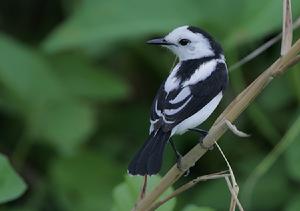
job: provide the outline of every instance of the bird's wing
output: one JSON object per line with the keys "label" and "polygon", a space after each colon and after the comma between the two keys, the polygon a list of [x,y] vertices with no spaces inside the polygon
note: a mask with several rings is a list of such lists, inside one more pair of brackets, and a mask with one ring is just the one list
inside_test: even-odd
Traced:
{"label": "bird's wing", "polygon": [[166,131],[171,131],[174,127],[200,110],[212,100],[215,96],[226,88],[227,82],[228,80],[226,64],[221,62],[216,65],[216,70],[211,73],[212,74],[205,79],[191,85],[187,85],[179,89],[171,91],[170,93],[165,93],[163,86],[160,89],[153,103],[151,111],[151,118],[152,128],[156,129],[162,127]]}

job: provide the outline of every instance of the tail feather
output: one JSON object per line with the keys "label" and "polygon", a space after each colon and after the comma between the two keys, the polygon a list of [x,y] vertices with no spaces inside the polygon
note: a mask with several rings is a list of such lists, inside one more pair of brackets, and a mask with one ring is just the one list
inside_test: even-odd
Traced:
{"label": "tail feather", "polygon": [[163,155],[166,144],[170,137],[171,133],[172,132],[164,132],[161,130],[156,131],[158,132],[152,132],[149,137],[134,157],[129,165],[128,170],[129,174],[134,175],[150,175],[157,174],[161,168]]}

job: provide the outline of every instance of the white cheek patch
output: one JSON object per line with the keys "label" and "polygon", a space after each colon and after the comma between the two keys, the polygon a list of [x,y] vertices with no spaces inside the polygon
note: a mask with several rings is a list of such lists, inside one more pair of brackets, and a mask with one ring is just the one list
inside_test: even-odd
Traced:
{"label": "white cheek patch", "polygon": [[[196,59],[198,58],[212,56],[214,55],[214,51],[211,48],[210,41],[200,33],[195,33],[189,30],[187,26],[183,26],[177,28],[168,34],[165,38],[166,40],[178,45],[174,46],[165,46],[168,48],[179,57],[180,60]],[[181,46],[183,45],[178,44],[179,39],[187,39],[191,41],[191,43],[186,46]]]}
{"label": "white cheek patch", "polygon": [[191,91],[189,87],[184,87],[175,98],[169,101],[171,104],[175,104],[180,102],[187,98],[187,97],[191,95]]}
{"label": "white cheek patch", "polygon": [[194,46],[190,46],[189,49],[191,52],[194,52],[195,48]]}

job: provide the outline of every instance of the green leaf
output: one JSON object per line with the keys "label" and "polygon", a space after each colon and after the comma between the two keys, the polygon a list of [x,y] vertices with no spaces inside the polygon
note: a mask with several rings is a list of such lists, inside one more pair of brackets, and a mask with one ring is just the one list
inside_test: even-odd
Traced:
{"label": "green leaf", "polygon": [[35,106],[38,106],[52,100],[62,99],[66,97],[65,89],[63,90],[60,83],[51,71],[48,64],[45,59],[36,52],[21,44],[1,34],[0,35],[0,81],[15,101],[16,104],[19,103],[19,109],[24,112],[34,110]]}
{"label": "green leaf", "polygon": [[289,84],[292,89],[291,90],[295,98],[296,97],[298,101],[298,104],[300,104],[300,73],[299,64],[294,67],[293,66],[288,74],[289,80]]}
{"label": "green leaf", "polygon": [[190,196],[192,201],[197,205],[199,206],[203,206],[212,207],[213,209],[220,210],[224,210],[228,208],[228,204],[230,203],[230,193],[224,179],[220,179],[201,184],[201,188],[200,188],[194,191],[197,193],[195,193]]}
{"label": "green leaf", "polygon": [[213,211],[216,210],[209,207],[201,207],[194,205],[189,205],[185,207],[182,211]]}
{"label": "green leaf", "polygon": [[31,130],[31,134],[36,137],[42,138],[45,143],[48,143],[58,149],[61,153],[69,154],[76,150],[78,146],[82,143],[87,140],[91,133],[94,129],[96,121],[95,120],[95,114],[93,110],[88,106],[84,104],[80,103],[76,101],[68,101],[64,102],[58,102],[46,105],[39,110],[36,110],[32,115],[30,121]]}
{"label": "green leaf", "polygon": [[299,151],[300,153],[300,142],[299,144],[300,136],[300,117],[298,117],[297,121],[293,124],[289,131],[289,137],[291,145],[287,150],[285,154],[285,159],[288,172],[290,176],[294,179],[298,181],[300,181],[300,165],[299,167],[300,156]]}
{"label": "green leaf", "polygon": [[288,203],[284,210],[285,211],[299,211],[300,209],[300,195],[299,193],[293,197]]}
{"label": "green leaf", "polygon": [[282,163],[277,163],[279,164],[275,166],[267,173],[257,181],[256,185],[253,189],[253,193],[252,198],[248,200],[244,197],[244,193],[248,191],[249,186],[243,185],[241,187],[241,195],[242,203],[245,207],[245,209],[250,210],[276,210],[276,208],[280,207],[289,199],[290,195],[290,188],[284,170]]}
{"label": "green leaf", "polygon": [[200,17],[201,13],[199,2],[193,0],[188,3],[184,1],[178,1],[168,0],[162,1],[158,0],[148,1],[131,0],[127,1],[117,0],[106,1],[84,0],[78,7],[75,13],[52,33],[45,42],[43,46],[46,50],[52,52],[70,48],[83,47],[94,47],[95,45],[106,46],[114,41],[122,39],[132,39],[138,36],[154,33],[158,31],[164,31],[178,25],[194,22]]}
{"label": "green leaf", "polygon": [[119,165],[110,159],[105,158],[98,153],[91,151],[85,151],[67,158],[59,159],[54,162],[50,169],[51,187],[57,204],[60,204],[61,210],[72,211],[91,211],[108,210],[111,208],[112,200],[111,192],[114,186],[121,180],[121,176],[124,171]]}
{"label": "green leaf", "polygon": [[[236,46],[242,43],[257,39],[277,29],[278,31],[281,29],[282,7],[282,2],[277,0],[265,0],[263,3],[259,0],[255,0],[249,1],[245,0],[239,7],[241,13],[239,13],[238,23],[234,27],[230,34],[226,40],[226,48],[231,48]],[[293,1],[292,6],[293,10],[293,14],[296,18],[300,13],[296,8],[299,8],[300,2],[298,1]],[[237,0],[233,2],[238,2]]]}
{"label": "green leaf", "polygon": [[66,87],[73,95],[80,97],[84,97],[89,99],[105,101],[106,102],[108,101],[121,99],[127,96],[129,92],[129,87],[127,83],[123,80],[116,74],[113,74],[111,70],[105,70],[104,68],[93,65],[88,60],[88,59],[82,56],[69,54],[70,55],[60,55],[53,59],[53,64],[54,68],[61,79],[63,80]]}
{"label": "green leaf", "polygon": [[5,211],[38,211],[38,209],[31,207],[27,207],[21,206],[23,207],[11,207],[13,208],[9,207],[11,208],[6,208]]}
{"label": "green leaf", "polygon": [[80,101],[70,94],[70,93],[63,85],[65,80],[57,76],[53,71],[48,61],[37,52],[3,35],[0,35],[0,81],[4,87],[7,98],[11,107],[15,107],[17,112],[26,120],[28,133],[31,138],[36,138],[47,141],[63,152],[71,151],[76,148],[79,144],[86,140],[92,131],[95,123],[94,118],[94,111],[90,106]]}
{"label": "green leaf", "polygon": [[254,124],[257,129],[257,132],[259,132],[265,136],[269,141],[271,143],[275,145],[280,139],[280,135],[270,116],[268,116],[266,112],[262,109],[258,103],[253,102],[252,105],[249,106],[247,110],[247,114],[248,114],[251,121],[253,121]]}
{"label": "green leaf", "polygon": [[[255,192],[254,189],[255,187],[260,188],[264,188],[268,185],[270,188],[274,188],[274,192],[281,190],[279,189],[275,190],[279,187],[280,182],[282,184],[281,188],[283,192],[285,183],[284,179],[280,177],[281,170],[277,170],[275,173],[269,174],[271,179],[267,179],[263,176],[268,173],[268,172],[281,155],[285,152],[286,157],[290,156],[288,152],[292,149],[291,145],[296,143],[297,137],[299,137],[300,119],[300,115],[298,117],[282,139],[275,147],[256,167],[247,180],[245,184],[244,193],[244,198],[247,203],[251,204],[251,196],[257,196],[257,194],[252,194]],[[292,160],[295,162],[286,162],[289,169],[291,168],[288,166],[292,166],[297,169],[298,169],[297,165],[298,161]],[[278,180],[275,188],[273,183],[278,176]],[[276,202],[278,204],[283,197],[283,193],[281,196]],[[257,184],[259,183],[265,184],[262,187]],[[263,202],[266,204],[270,201],[266,200]],[[257,201],[254,205],[258,205]],[[288,172],[291,174],[291,170]],[[261,182],[263,179],[265,182]],[[272,202],[274,206],[275,202]]]}
{"label": "green leaf", "polygon": [[38,211],[38,209],[30,207],[14,207],[10,208],[6,208],[5,211]]}
{"label": "green leaf", "polygon": [[27,188],[25,183],[22,179],[15,171],[11,166],[7,158],[1,154],[0,155],[0,203],[8,202],[17,198],[23,194]]}
{"label": "green leaf", "polygon": [[[115,211],[124,211],[131,210],[139,196],[140,192],[141,185],[143,181],[143,177],[139,176],[130,176],[126,175],[125,180],[122,184],[118,185],[113,191],[114,205],[112,210]],[[151,191],[159,182],[161,178],[162,177],[156,176],[150,176],[152,177],[148,177],[148,180],[147,191]],[[174,209],[176,201],[175,199],[172,199],[157,209],[159,211],[171,211]],[[163,194],[161,198],[171,193],[173,189],[169,188],[166,192],[167,193]]]}
{"label": "green leaf", "polygon": [[272,83],[267,87],[266,88],[263,93],[258,99],[259,104],[267,111],[270,112],[274,112],[284,108],[285,106],[290,104],[292,102],[293,98],[293,94],[291,89],[289,86],[290,81],[289,83],[287,76],[289,75],[285,75],[280,78],[280,79],[272,81]]}
{"label": "green leaf", "polygon": [[[262,5],[260,0],[244,1],[226,1],[219,0],[213,1],[207,0],[201,1],[191,0],[187,2],[178,0],[169,0],[161,1],[157,0],[147,1],[132,0],[126,1],[117,0],[107,1],[83,0],[80,5],[78,2],[75,7],[74,12],[68,19],[57,28],[53,32],[43,43],[43,48],[50,53],[66,49],[79,48],[93,49],[110,45],[114,42],[122,40],[132,40],[138,37],[158,32],[165,33],[169,30],[177,26],[188,24],[196,24],[209,29],[210,32],[219,32],[219,37],[225,40],[226,49],[234,47],[243,42],[249,42],[277,29],[280,28],[281,20],[282,4],[277,0],[266,0]],[[293,4],[293,8],[299,7],[300,3],[296,0]],[[296,9],[294,15],[300,14]]]}

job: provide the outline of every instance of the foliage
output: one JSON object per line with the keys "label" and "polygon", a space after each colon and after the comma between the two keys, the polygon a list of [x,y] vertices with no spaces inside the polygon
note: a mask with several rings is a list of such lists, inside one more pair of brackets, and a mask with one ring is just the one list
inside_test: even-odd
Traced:
{"label": "foliage", "polygon": [[[0,203],[18,198],[25,191],[26,185],[13,168],[23,177],[29,188],[25,195],[14,201],[3,204],[0,210],[8,211],[43,210],[65,211],[74,210],[129,210],[137,196],[141,178],[123,177],[128,163],[147,135],[149,108],[158,86],[168,73],[174,58],[169,52],[143,44],[148,38],[166,33],[174,27],[185,24],[201,26],[222,43],[229,66],[241,58],[280,31],[282,10],[280,0],[248,0],[184,1],[179,0],[151,1],[131,0],[127,1],[67,0],[42,1],[34,0],[24,2],[13,0],[0,2],[0,149],[11,161],[11,165],[4,156],[0,155]],[[241,117],[237,123],[238,128],[253,135],[245,141],[228,133],[220,143],[235,172],[247,210],[299,210],[300,167],[299,162],[299,139],[300,69],[299,65],[282,77],[274,81]],[[202,183],[163,206],[159,210],[228,210],[230,195],[223,180]],[[263,70],[279,56],[279,49],[277,44],[254,61],[230,73],[230,86],[222,103],[214,115],[202,128],[207,130],[212,122],[228,102]],[[217,151],[211,151],[191,170],[191,175],[179,183],[197,176],[226,169],[226,165]],[[185,152],[193,146],[197,137],[192,134],[174,137],[180,151]],[[162,174],[173,164],[175,159],[171,150],[167,147]],[[300,1],[292,1],[294,18],[300,15]],[[273,148],[279,148],[281,153],[269,154]],[[149,183],[154,184],[158,177],[151,177]],[[247,183],[256,179],[250,189]],[[299,28],[294,37],[300,37]]]}
{"label": "foliage", "polygon": [[214,211],[214,210],[208,207],[198,207],[194,205],[190,205],[186,206],[183,210],[184,211]]}
{"label": "foliage", "polygon": [[[112,202],[112,197],[110,193],[112,187],[116,185],[118,180],[123,179],[120,175],[124,174],[122,170],[118,165],[118,164],[102,158],[92,151],[86,152],[83,151],[71,157],[59,160],[52,165],[51,170],[51,176],[50,174],[53,190],[51,190],[54,194],[55,200],[63,206],[67,210],[77,211],[84,210],[109,210],[109,206]],[[111,171],[111,165],[115,165],[116,171]]]}
{"label": "foliage", "polygon": [[26,189],[26,185],[24,182],[10,165],[6,157],[0,154],[0,203],[6,202],[14,199],[19,197]]}
{"label": "foliage", "polygon": [[[136,200],[139,196],[140,195],[141,185],[143,181],[143,177],[136,177],[128,176],[128,174],[125,178],[125,182],[124,182],[116,187],[115,188],[113,192],[114,200],[112,211],[126,211],[131,209]],[[156,210],[161,211],[171,211],[174,209],[175,205],[176,199],[172,199],[169,203],[165,204]],[[147,185],[147,191],[151,191],[155,185],[156,184],[158,183],[161,178],[158,176],[151,176],[148,184]],[[166,196],[166,195],[171,193],[174,190],[170,189],[166,191],[166,192],[162,197]]]}

